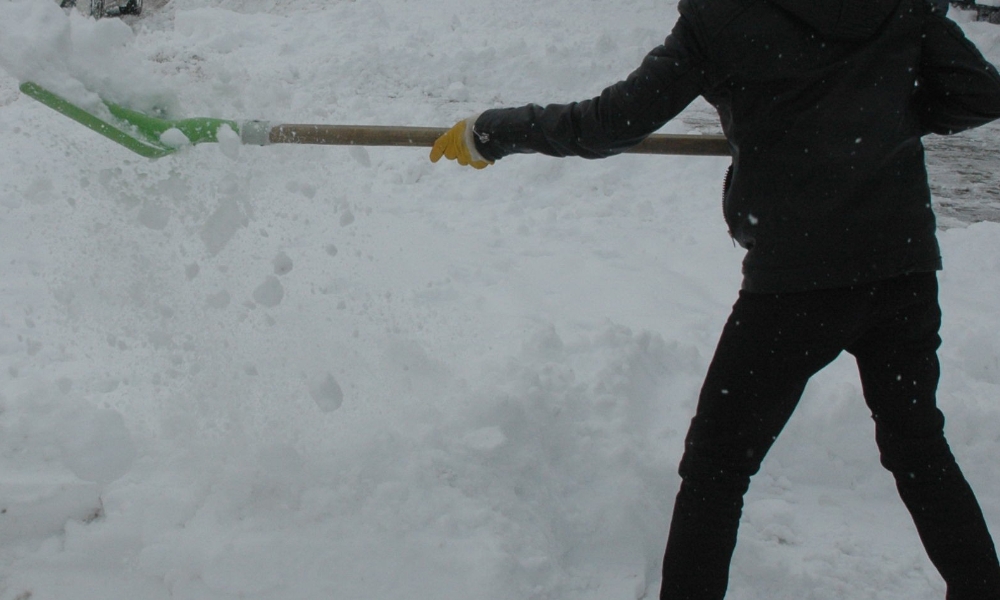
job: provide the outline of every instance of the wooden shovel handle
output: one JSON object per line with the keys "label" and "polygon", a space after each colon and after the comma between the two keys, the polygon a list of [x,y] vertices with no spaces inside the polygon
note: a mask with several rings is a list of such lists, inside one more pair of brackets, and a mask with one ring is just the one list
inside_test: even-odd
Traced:
{"label": "wooden shovel handle", "polygon": [[[269,137],[270,143],[286,143],[336,145],[429,147],[448,129],[430,127],[376,126],[282,124],[270,128]],[[637,145],[625,151],[631,153],[718,156],[730,156],[729,147],[725,137],[716,135],[653,134]]]}

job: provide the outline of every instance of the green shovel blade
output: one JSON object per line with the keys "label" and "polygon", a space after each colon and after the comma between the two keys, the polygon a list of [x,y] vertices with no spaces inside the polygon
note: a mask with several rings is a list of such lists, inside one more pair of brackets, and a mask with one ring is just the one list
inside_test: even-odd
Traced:
{"label": "green shovel blade", "polygon": [[27,95],[115,142],[144,157],[157,158],[177,152],[178,147],[164,143],[161,136],[171,130],[177,130],[185,136],[190,144],[218,142],[218,130],[226,125],[238,133],[240,127],[236,121],[210,118],[193,118],[178,120],[168,120],[144,114],[107,101],[103,101],[111,114],[119,122],[111,122],[93,114],[33,82],[25,82],[20,85],[20,90]]}

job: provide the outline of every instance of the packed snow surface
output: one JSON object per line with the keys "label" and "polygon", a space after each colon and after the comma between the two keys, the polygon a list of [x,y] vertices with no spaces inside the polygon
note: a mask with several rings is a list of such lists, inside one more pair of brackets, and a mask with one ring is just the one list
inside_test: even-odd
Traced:
{"label": "packed snow surface", "polygon": [[[586,99],[629,72],[671,30],[676,2],[659,0],[174,0],[136,20],[92,20],[51,0],[0,0],[0,573],[0,600],[471,599],[627,600],[655,595],[683,439],[703,374],[739,285],[741,252],[728,237],[718,209],[725,158],[623,156],[598,162],[515,155],[482,172],[427,161],[427,149],[297,146],[242,147],[232,135],[149,162],[19,93],[19,81],[34,80],[97,112],[102,97],[142,111],[291,123],[445,126],[489,107]],[[940,600],[945,593],[878,458],[855,367],[845,356],[812,380],[799,409],[751,486],[732,572],[730,599]],[[952,446],[1000,535],[1000,310],[1000,224],[980,223],[942,229],[943,375],[940,394]],[[1000,29],[956,11],[955,17],[994,62],[1000,62]],[[700,102],[665,130],[692,133],[711,116]]]}

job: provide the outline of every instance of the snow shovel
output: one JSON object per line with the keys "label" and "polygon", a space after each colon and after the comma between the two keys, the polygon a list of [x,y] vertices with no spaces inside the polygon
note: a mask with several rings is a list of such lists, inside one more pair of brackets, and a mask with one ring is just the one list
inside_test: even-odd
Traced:
{"label": "snow shovel", "polygon": [[[211,118],[190,118],[175,120],[144,114],[102,99],[112,119],[99,117],[35,83],[26,82],[19,85],[22,92],[98,133],[147,158],[158,158],[172,154],[183,146],[209,142],[219,142],[219,131],[227,127],[237,134],[242,144],[263,145],[289,143],[335,145],[431,147],[439,136],[447,132],[446,128],[424,127],[332,125],[274,124],[264,121],[240,121]],[[715,156],[730,156],[729,148],[724,136],[701,135],[654,134],[625,152],[633,153]]]}

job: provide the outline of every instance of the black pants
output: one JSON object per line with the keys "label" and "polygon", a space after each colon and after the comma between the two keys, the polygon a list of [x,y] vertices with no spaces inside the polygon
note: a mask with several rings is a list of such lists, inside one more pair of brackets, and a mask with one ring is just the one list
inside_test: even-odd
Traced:
{"label": "black pants", "polygon": [[676,500],[664,561],[661,600],[714,600],[724,598],[743,502],[751,478],[794,410],[810,378],[845,350],[856,358],[866,402],[872,413],[882,465],[893,474],[900,496],[910,512],[928,555],[947,583],[947,600],[1000,600],[1000,565],[979,504],[955,461],[943,433],[944,418],[936,405],[940,314],[936,274],[926,272],[851,288],[777,295],[741,293],[726,324],[701,392],[697,410],[691,424],[680,469],[682,483]]}

